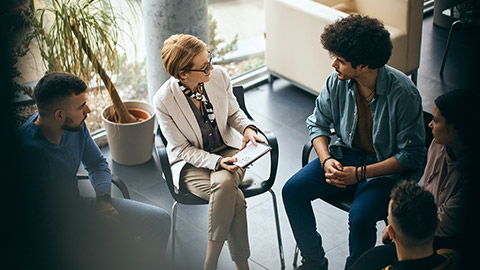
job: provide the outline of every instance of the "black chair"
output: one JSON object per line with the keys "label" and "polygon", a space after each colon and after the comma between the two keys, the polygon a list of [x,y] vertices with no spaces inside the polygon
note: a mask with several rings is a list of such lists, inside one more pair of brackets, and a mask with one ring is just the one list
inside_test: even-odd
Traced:
{"label": "black chair", "polygon": [[[130,199],[130,195],[127,187],[123,181],[118,177],[114,175],[112,175],[112,180],[111,178],[112,183],[120,192],[124,199]],[[89,179],[88,175],[84,174],[78,174],[77,176],[77,180],[80,181],[82,181],[89,180]]]}
{"label": "black chair", "polygon": [[[341,194],[336,196],[332,196],[322,199],[322,200],[331,205],[344,211],[349,212],[353,199],[354,198],[345,194]],[[430,113],[423,111],[424,125],[426,136],[425,145],[428,149],[433,139],[433,136],[430,129],[428,125],[433,118],[433,117]],[[313,144],[309,140],[304,146],[302,152],[302,167],[306,166],[309,162],[311,152],[313,148]],[[298,259],[298,255],[299,251],[298,245],[296,244],[293,265],[296,269]],[[388,220],[386,216],[383,220],[384,220],[385,224],[388,224]]]}
{"label": "black chair", "polygon": [[[276,196],[273,190],[271,189],[274,183],[277,171],[278,163],[278,145],[277,140],[274,134],[266,129],[262,129],[256,124],[259,129],[258,131],[265,139],[272,148],[270,152],[270,171],[268,179],[265,179],[255,173],[251,170],[247,170],[244,178],[244,182],[252,183],[248,185],[240,185],[240,188],[243,192],[246,199],[269,191],[272,197],[279,252],[281,267],[283,270],[285,268],[284,257]],[[174,200],[171,213],[172,217],[172,232],[171,237],[172,262],[174,262],[175,254],[175,238],[176,214],[178,204],[197,205],[208,204],[208,201],[198,197],[191,193],[186,189],[180,186],[179,190],[173,183],[173,178],[170,164],[165,147],[168,143],[166,139],[158,127],[155,138],[155,149],[160,161],[167,185]],[[243,86],[233,87],[233,92],[241,109],[245,112],[246,116],[251,120],[255,122],[247,110],[245,103]]]}
{"label": "black chair", "polygon": [[[451,24],[444,53],[442,60],[440,71],[440,76],[443,77],[444,70],[451,41],[454,31],[457,28],[463,29],[468,28],[474,28],[476,31],[472,33],[478,33],[478,29],[480,29],[480,1],[471,1],[469,4],[467,0],[465,5],[460,13],[460,17]],[[455,7],[451,7],[452,12]],[[454,5],[458,5],[458,2]],[[441,16],[447,16],[446,14]],[[478,42],[475,43],[478,44]]]}

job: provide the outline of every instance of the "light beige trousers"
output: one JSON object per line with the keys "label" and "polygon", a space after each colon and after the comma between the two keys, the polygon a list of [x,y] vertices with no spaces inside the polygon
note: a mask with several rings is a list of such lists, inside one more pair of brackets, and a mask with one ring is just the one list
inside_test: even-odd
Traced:
{"label": "light beige trousers", "polygon": [[[180,179],[183,179],[183,183],[188,190],[199,197],[209,201],[208,216],[208,239],[214,241],[225,241],[227,240],[232,260],[237,261],[248,259],[250,252],[248,238],[246,210],[246,202],[243,193],[238,187],[241,183],[246,169],[239,168],[234,174],[224,169],[217,171],[212,171],[208,169],[195,167],[187,163],[183,168],[180,174]],[[230,157],[237,153],[237,149],[228,148],[216,153],[224,157]]]}

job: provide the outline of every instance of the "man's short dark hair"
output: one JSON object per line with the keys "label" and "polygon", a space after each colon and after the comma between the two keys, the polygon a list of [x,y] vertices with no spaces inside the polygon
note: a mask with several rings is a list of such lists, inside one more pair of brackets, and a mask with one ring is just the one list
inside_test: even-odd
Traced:
{"label": "man's short dark hair", "polygon": [[351,63],[354,69],[359,65],[367,65],[371,69],[379,68],[385,65],[391,56],[392,47],[392,43],[390,39],[390,34],[379,20],[366,16],[355,14],[338,20],[334,23],[327,25],[324,30],[321,36],[321,42],[323,46],[331,55],[342,58]]}
{"label": "man's short dark hair", "polygon": [[52,105],[54,105],[59,102],[64,98],[69,96],[73,94],[77,95],[86,91],[87,90],[87,86],[83,80],[76,76],[68,73],[62,72],[52,72],[42,77],[35,87],[34,90],[34,98],[38,108],[39,114],[46,117],[45,113],[50,109],[52,109]]}
{"label": "man's short dark hair", "polygon": [[390,217],[395,224],[394,228],[401,231],[404,236],[408,238],[403,240],[411,244],[422,243],[422,244],[433,239],[437,226],[438,221],[437,216],[437,207],[434,200],[434,196],[414,181],[408,180],[404,180],[394,187],[391,194],[392,203],[390,209]]}

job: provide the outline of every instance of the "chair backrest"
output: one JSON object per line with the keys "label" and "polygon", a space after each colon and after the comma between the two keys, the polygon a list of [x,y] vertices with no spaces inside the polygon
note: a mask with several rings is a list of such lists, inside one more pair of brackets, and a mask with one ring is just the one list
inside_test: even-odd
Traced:
{"label": "chair backrest", "polygon": [[171,195],[174,199],[176,201],[183,204],[205,204],[209,202],[194,195],[186,190],[178,190],[173,181],[173,176],[170,163],[167,152],[166,148],[167,144],[167,140],[163,135],[161,131],[160,127],[158,127],[155,136],[155,150],[158,158],[160,162],[165,180],[166,180],[167,186]]}
{"label": "chair backrest", "polygon": [[253,118],[249,113],[246,107],[245,102],[244,94],[244,90],[243,86],[234,86],[233,89],[233,93],[235,96],[240,107],[244,112],[249,119],[252,120],[253,120]]}
{"label": "chair backrest", "polygon": [[164,147],[166,147],[168,143],[161,130],[160,126],[157,127],[157,131],[156,133],[159,137],[160,141],[163,143]]}
{"label": "chair backrest", "polygon": [[171,165],[168,157],[167,150],[167,146],[168,142],[163,134],[159,125],[158,125],[155,133],[154,146],[158,159],[159,159],[163,174],[170,192],[172,196],[177,201],[181,201],[182,197],[178,198],[179,194],[178,190],[175,186],[173,182],[173,177],[171,169]]}

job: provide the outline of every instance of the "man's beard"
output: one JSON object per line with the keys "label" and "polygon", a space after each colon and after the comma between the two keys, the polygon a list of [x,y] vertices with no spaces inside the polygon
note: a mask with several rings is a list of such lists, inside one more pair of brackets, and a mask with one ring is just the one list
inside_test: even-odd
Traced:
{"label": "man's beard", "polygon": [[62,129],[66,131],[74,132],[78,132],[78,131],[82,130],[84,122],[87,117],[88,116],[85,116],[81,123],[77,125],[73,125],[72,123],[74,122],[68,117],[66,118],[65,122],[62,126]]}

